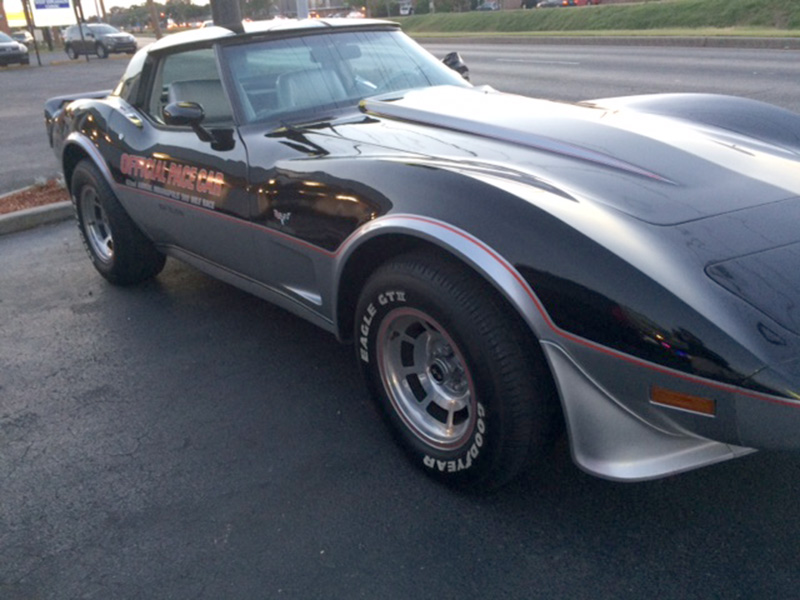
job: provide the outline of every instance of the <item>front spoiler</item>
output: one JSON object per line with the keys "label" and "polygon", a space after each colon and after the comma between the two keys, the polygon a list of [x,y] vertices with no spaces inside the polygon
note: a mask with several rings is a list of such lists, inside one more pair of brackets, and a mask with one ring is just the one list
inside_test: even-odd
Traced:
{"label": "front spoiler", "polygon": [[637,481],[653,479],[679,473],[750,454],[757,450],[711,440],[677,429],[670,431],[666,428],[649,423],[614,400],[575,363],[561,347],[545,341],[542,345],[556,377],[568,427],[571,451],[575,463],[584,470],[594,475],[612,480]]}

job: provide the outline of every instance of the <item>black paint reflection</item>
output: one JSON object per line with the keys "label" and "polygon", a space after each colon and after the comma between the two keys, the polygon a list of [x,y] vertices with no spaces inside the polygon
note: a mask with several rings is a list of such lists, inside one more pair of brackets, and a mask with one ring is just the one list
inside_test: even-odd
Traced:
{"label": "black paint reflection", "polygon": [[384,196],[368,186],[352,180],[342,179],[321,171],[307,172],[295,172],[276,168],[271,177],[257,187],[257,211],[255,222],[330,251],[335,250],[358,227],[388,211],[392,203]]}
{"label": "black paint reflection", "polygon": [[742,385],[748,374],[739,373],[719,354],[709,349],[706,343],[685,327],[668,329],[642,314],[582,285],[551,274],[520,266],[520,271],[544,305],[550,317],[559,328],[602,345],[665,367],[735,385]]}

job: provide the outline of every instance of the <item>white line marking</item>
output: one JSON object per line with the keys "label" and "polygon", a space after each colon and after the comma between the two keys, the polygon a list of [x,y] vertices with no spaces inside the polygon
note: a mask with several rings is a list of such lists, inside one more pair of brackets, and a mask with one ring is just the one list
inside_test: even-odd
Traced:
{"label": "white line marking", "polygon": [[580,62],[560,61],[534,60],[536,59],[497,59],[497,62],[522,63],[548,64],[559,65],[580,65]]}

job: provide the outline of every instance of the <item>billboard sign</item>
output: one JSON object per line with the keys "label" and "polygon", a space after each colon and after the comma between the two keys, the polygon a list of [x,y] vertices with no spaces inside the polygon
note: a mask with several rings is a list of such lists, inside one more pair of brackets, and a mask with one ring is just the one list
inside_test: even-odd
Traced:
{"label": "billboard sign", "polygon": [[[58,27],[75,24],[76,20],[72,0],[29,0],[35,27]],[[3,4],[10,28],[27,27],[22,0],[4,0]]]}
{"label": "billboard sign", "polygon": [[4,0],[4,9],[8,23],[11,28],[26,27],[27,25],[25,18],[23,6],[21,0]]}
{"label": "billboard sign", "polygon": [[58,27],[77,23],[72,0],[29,0],[32,12],[35,27]]}

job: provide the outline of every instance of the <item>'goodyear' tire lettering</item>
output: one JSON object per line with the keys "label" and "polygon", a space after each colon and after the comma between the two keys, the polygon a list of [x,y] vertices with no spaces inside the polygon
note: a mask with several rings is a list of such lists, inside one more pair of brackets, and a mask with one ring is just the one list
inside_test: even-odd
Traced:
{"label": "'goodyear' tire lettering", "polygon": [[482,404],[478,401],[477,406],[477,412],[478,418],[476,424],[477,431],[474,437],[473,442],[465,456],[461,457],[456,460],[438,460],[426,454],[423,458],[423,463],[426,467],[443,472],[447,472],[451,473],[466,470],[472,467],[473,463],[477,459],[484,444],[484,436],[486,432],[485,414],[485,410]]}

